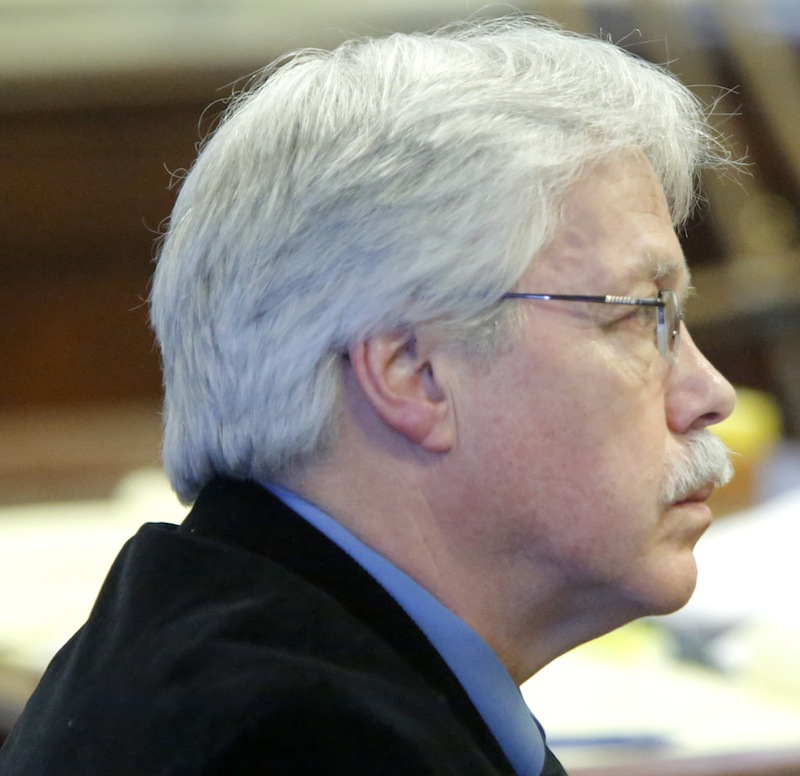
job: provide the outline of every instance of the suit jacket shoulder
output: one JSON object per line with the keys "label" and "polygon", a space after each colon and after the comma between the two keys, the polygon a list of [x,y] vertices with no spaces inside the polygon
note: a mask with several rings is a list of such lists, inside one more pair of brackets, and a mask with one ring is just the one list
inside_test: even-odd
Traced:
{"label": "suit jacket shoulder", "polygon": [[147,525],[125,546],[111,570],[88,622],[55,658],[0,754],[0,773],[18,776],[57,774],[91,775],[303,773],[350,774],[512,774],[511,766],[459,683],[424,635],[397,604],[358,564],[264,489],[254,484],[223,481],[209,485],[182,526]]}

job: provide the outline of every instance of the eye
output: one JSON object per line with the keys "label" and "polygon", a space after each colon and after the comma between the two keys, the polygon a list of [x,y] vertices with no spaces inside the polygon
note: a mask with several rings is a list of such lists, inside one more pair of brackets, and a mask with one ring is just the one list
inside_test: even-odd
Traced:
{"label": "eye", "polygon": [[622,325],[641,326],[643,329],[653,325],[653,308],[637,305],[626,308],[622,315],[619,316],[611,322],[611,325]]}
{"label": "eye", "polygon": [[636,321],[643,326],[651,326],[653,322],[655,308],[644,306],[638,306],[636,311],[633,315]]}

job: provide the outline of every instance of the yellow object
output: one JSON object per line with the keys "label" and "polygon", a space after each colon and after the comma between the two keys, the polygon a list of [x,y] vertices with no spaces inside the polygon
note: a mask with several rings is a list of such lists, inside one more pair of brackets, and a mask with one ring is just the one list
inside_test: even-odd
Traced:
{"label": "yellow object", "polygon": [[782,434],[782,421],[779,407],[775,399],[765,392],[748,388],[736,388],[737,404],[731,416],[710,429],[717,434],[734,454],[732,459],[736,470],[734,480],[727,486],[714,494],[709,502],[716,515],[742,510],[754,504],[758,495],[758,475],[763,461],[769,456]]}
{"label": "yellow object", "polygon": [[729,448],[743,456],[754,456],[761,459],[767,455],[782,434],[782,423],[780,411],[776,401],[767,392],[746,388],[736,388],[737,401],[736,408],[730,417],[713,427],[713,431],[718,434]]}

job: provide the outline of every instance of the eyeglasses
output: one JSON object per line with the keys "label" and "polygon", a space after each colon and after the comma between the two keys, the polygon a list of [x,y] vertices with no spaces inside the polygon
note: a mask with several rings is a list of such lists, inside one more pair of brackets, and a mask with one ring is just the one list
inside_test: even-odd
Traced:
{"label": "eyeglasses", "polygon": [[677,361],[679,349],[681,323],[684,317],[679,298],[675,291],[668,289],[660,291],[656,298],[638,298],[623,296],[597,296],[509,292],[503,295],[501,299],[526,299],[548,301],[570,301],[650,307],[657,308],[655,339],[659,353],[668,363],[673,364]]}

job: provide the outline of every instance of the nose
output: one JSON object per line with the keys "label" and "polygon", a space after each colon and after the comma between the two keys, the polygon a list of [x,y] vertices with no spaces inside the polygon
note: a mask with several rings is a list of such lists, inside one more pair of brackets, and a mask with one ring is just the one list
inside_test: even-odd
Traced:
{"label": "nose", "polygon": [[715,369],[698,348],[684,327],[681,336],[680,350],[677,362],[673,365],[668,378],[667,396],[666,400],[668,425],[674,434],[683,434],[718,423],[726,418],[732,413],[735,403],[735,391],[728,381]]}

